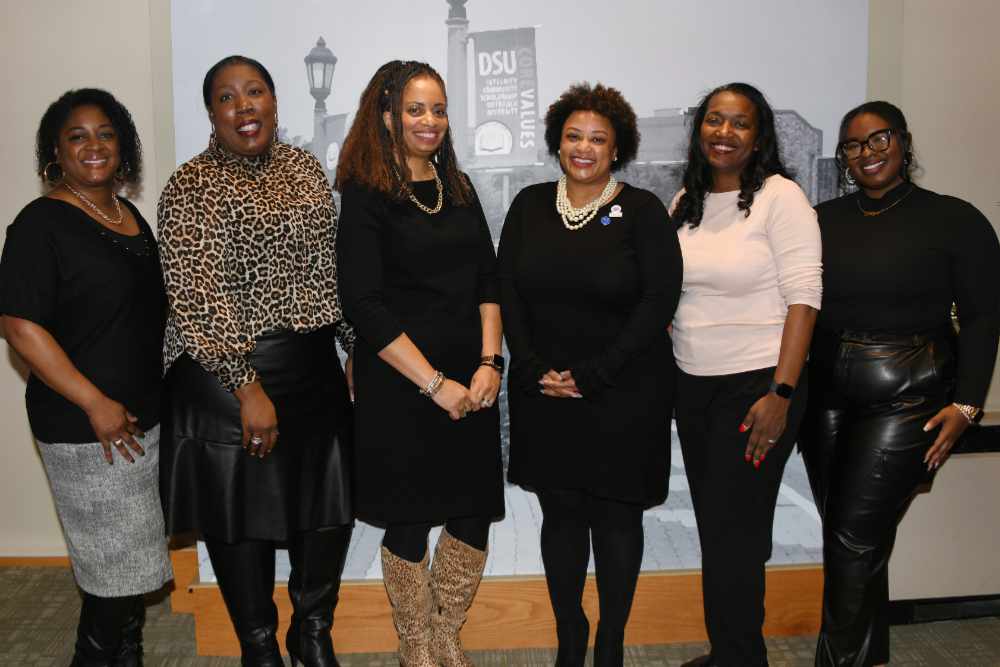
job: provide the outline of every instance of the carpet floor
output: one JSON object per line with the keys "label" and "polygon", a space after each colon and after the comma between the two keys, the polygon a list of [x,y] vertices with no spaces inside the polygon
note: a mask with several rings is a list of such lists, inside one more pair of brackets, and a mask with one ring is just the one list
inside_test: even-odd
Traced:
{"label": "carpet floor", "polygon": [[[4,567],[0,571],[0,665],[33,667],[70,665],[80,599],[69,569]],[[920,667],[1000,667],[1000,617],[893,627],[892,632],[892,665]],[[237,667],[239,658],[198,657],[195,652],[193,616],[171,613],[168,598],[150,602],[145,633],[146,667]],[[706,647],[702,644],[677,644],[658,646],[626,646],[625,667],[672,667],[703,653]],[[471,651],[471,656],[478,667],[550,667],[554,661],[554,649]],[[814,636],[768,639],[769,660],[772,667],[809,667],[813,664]],[[339,659],[344,667],[399,667],[394,653],[342,655]]]}

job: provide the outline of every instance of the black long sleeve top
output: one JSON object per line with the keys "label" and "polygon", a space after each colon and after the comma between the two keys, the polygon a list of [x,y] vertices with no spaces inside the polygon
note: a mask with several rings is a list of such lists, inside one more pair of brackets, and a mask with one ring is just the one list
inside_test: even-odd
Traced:
{"label": "black long sleeve top", "polygon": [[[856,330],[901,333],[930,331],[950,325],[951,303],[957,304],[959,322],[957,383],[954,400],[959,403],[983,406],[997,353],[1000,324],[1000,244],[988,219],[968,202],[922,189],[906,181],[876,201],[860,192],[822,203],[817,208],[823,244],[824,291],[818,326],[827,330]],[[878,216],[865,216],[861,211],[885,210]]]}

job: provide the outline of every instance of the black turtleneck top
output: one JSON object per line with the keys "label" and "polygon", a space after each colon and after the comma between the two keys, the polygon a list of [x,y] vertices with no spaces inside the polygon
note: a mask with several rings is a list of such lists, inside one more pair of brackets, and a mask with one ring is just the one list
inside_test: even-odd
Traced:
{"label": "black turtleneck top", "polygon": [[[968,202],[922,189],[906,181],[876,201],[859,192],[822,203],[816,208],[823,241],[824,291],[818,326],[827,331],[848,330],[900,333],[932,331],[949,325],[952,303],[957,304],[959,324],[956,402],[983,406],[997,352],[1000,323],[1000,243],[988,219]],[[861,211],[884,211],[876,216],[865,216]]]}

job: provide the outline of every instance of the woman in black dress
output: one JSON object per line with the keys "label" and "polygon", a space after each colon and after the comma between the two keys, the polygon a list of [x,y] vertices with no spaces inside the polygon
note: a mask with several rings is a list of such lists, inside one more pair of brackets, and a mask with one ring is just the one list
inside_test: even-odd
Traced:
{"label": "woman in black dress", "polygon": [[[387,527],[381,553],[384,580],[400,640],[400,659],[406,666],[470,665],[457,637],[484,569],[490,522],[504,514],[498,411],[495,403],[503,367],[494,249],[485,218],[469,179],[458,171],[449,129],[444,84],[437,72],[424,63],[393,61],[379,68],[361,96],[360,106],[340,157],[336,186],[342,192],[342,222],[337,245],[344,311],[356,329],[355,374],[357,514],[366,521]],[[433,524],[445,525],[428,573],[427,538]]]}
{"label": "woman in black dress", "polygon": [[163,268],[170,307],[164,348],[172,413],[165,430],[161,488],[169,532],[201,531],[241,647],[244,665],[282,666],[276,635],[278,618],[273,599],[276,542],[287,543],[291,567],[288,589],[294,613],[284,642],[293,662],[315,667],[337,666],[330,631],[352,527],[349,479],[353,424],[346,380],[335,349],[336,338],[349,353],[354,339],[339,310],[335,258],[336,214],[326,174],[311,153],[276,141],[277,111],[273,80],[262,64],[238,55],[219,61],[205,76],[202,96],[214,129],[207,149],[175,170],[160,198],[158,215]]}
{"label": "woman in black dress", "polygon": [[618,182],[612,174],[636,158],[639,140],[634,111],[615,88],[582,84],[571,87],[547,110],[545,138],[549,153],[558,157],[563,174],[558,183],[543,183],[523,189],[511,204],[503,230],[500,251],[501,301],[511,359],[509,394],[511,437],[509,480],[536,492],[543,510],[542,556],[559,639],[558,666],[583,666],[590,629],[581,604],[592,539],[600,604],[600,620],[595,643],[595,666],[622,665],[624,635],[643,554],[642,510],[666,500],[669,471],[669,422],[672,411],[674,368],[666,329],[678,301],[682,270],[679,246],[664,205],[653,193]]}
{"label": "woman in black dress", "polygon": [[[889,663],[888,564],[898,523],[919,485],[930,480],[962,433],[981,415],[997,352],[1000,296],[1000,244],[988,220],[968,202],[922,189],[912,182],[913,144],[903,113],[890,103],[875,100],[851,110],[842,120],[836,157],[848,183],[857,184],[859,191],[817,206],[822,236],[825,286],[821,311],[811,353],[809,405],[801,436],[801,446],[824,527],[824,603],[816,666],[866,666]],[[957,307],[959,331],[956,337],[950,316],[953,302]]]}
{"label": "woman in black dress", "polygon": [[166,303],[154,236],[135,206],[114,193],[124,184],[138,183],[142,149],[130,114],[111,94],[97,88],[68,91],[47,109],[37,133],[38,170],[50,191],[27,205],[8,228],[0,268],[0,308],[6,339],[31,369],[26,396],[29,422],[50,482],[76,580],[83,594],[73,666],[142,665],[143,594],[158,589],[172,577],[157,489],[161,384],[160,359]]}

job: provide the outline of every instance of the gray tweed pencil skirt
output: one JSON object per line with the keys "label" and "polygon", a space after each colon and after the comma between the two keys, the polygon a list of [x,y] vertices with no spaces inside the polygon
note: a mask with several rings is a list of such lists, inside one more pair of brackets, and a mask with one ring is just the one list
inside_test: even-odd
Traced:
{"label": "gray tweed pencil skirt", "polygon": [[130,464],[115,451],[113,466],[106,463],[100,443],[37,443],[47,473],[77,583],[85,592],[101,597],[118,597],[142,594],[159,589],[173,576],[167,548],[158,484],[159,442],[160,426],[148,430],[140,442],[146,453],[143,457],[135,455],[135,463]]}

